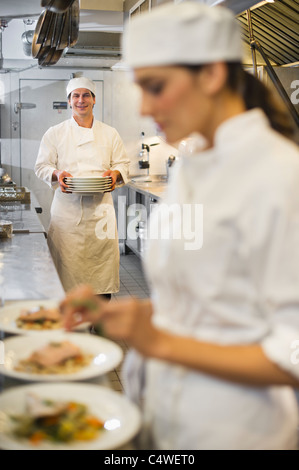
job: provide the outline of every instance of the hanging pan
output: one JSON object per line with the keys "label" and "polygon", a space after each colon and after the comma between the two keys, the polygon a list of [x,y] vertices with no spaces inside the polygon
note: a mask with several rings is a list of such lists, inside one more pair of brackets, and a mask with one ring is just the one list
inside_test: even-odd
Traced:
{"label": "hanging pan", "polygon": [[75,1],[73,0],[42,0],[41,2],[41,6],[46,8],[56,13],[62,13],[69,9],[73,3]]}

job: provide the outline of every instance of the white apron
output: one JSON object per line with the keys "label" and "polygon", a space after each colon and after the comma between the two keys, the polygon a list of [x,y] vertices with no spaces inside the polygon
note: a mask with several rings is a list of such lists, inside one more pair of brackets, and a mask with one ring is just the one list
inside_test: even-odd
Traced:
{"label": "white apron", "polygon": [[[51,253],[63,286],[66,291],[81,283],[89,283],[97,293],[116,293],[119,289],[119,249],[115,213],[111,193],[98,194],[90,196],[62,193],[57,184],[51,208],[51,219],[48,234],[48,242]],[[109,169],[117,170],[121,172],[124,182],[127,182],[128,162],[122,142],[116,130],[98,121],[94,121],[93,127],[89,129],[78,126],[73,118],[49,129],[42,140],[35,168],[36,175],[51,185],[52,174],[54,169],[65,170],[74,176],[99,176]]]}

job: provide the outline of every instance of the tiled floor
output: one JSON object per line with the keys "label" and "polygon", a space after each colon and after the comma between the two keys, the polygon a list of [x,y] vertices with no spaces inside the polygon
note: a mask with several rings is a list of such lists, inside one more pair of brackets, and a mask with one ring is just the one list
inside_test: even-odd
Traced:
{"label": "tiled floor", "polygon": [[[121,297],[133,296],[139,298],[147,298],[149,295],[149,291],[147,283],[144,277],[140,259],[132,253],[120,256],[120,289],[118,293],[113,295],[111,299],[116,300]],[[113,389],[117,391],[123,391],[123,386],[121,380],[121,374],[122,362],[118,367],[118,368],[108,374],[108,378]],[[117,341],[117,342],[124,352],[124,359],[128,349],[128,347],[125,341]]]}

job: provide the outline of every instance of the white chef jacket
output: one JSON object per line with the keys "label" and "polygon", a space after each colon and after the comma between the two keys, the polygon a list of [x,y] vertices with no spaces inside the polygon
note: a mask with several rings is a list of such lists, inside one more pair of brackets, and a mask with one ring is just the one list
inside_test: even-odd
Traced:
{"label": "white chef jacket", "polygon": [[100,176],[107,170],[117,170],[121,173],[124,184],[127,180],[129,162],[121,138],[115,129],[101,122],[94,119],[92,128],[85,128],[78,125],[74,117],[50,128],[42,138],[35,167],[35,174],[50,186],[54,188],[55,192],[51,208],[51,219],[48,234],[48,242],[51,253],[64,288],[67,291],[76,285],[83,283],[89,283],[97,293],[113,293],[119,291],[119,255],[117,229],[114,208],[111,193],[101,193],[90,196],[62,193],[57,182],[52,184],[52,174],[55,169],[65,170],[75,177],[82,176]]}
{"label": "white chef jacket", "polygon": [[[264,113],[257,108],[225,121],[217,130],[214,148],[181,159],[176,165],[168,190],[162,203],[183,207],[184,203],[194,209],[196,204],[203,204],[203,241],[201,249],[186,249],[191,240],[183,236],[171,239],[164,234],[177,234],[178,226],[184,227],[191,221],[187,218],[177,224],[164,214],[160,219],[161,203],[150,217],[151,228],[161,227],[161,237],[149,239],[145,259],[145,267],[151,287],[154,310],[153,321],[161,329],[180,335],[218,344],[239,345],[257,343],[261,345],[266,356],[280,367],[299,378],[299,151],[297,146],[272,130]],[[291,449],[297,446],[298,408],[293,390],[288,387],[258,387],[241,385],[180,366],[157,360],[148,360],[146,367],[145,425],[156,449]]]}

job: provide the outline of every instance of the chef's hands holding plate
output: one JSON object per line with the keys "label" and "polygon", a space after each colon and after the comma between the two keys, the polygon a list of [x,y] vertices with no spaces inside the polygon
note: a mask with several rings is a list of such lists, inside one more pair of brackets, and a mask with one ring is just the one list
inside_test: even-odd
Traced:
{"label": "chef's hands holding plate", "polygon": [[63,317],[63,322],[66,329],[70,330],[82,322],[90,322],[95,325],[99,322],[105,334],[115,340],[124,340],[145,356],[152,356],[160,336],[160,331],[155,328],[151,321],[152,311],[152,305],[150,300],[142,300],[134,298],[108,302],[95,295],[91,287],[83,285],[71,290],[65,299],[61,302],[60,307]]}
{"label": "chef's hands holding plate", "polygon": [[107,176],[112,178],[111,187],[111,191],[115,190],[116,182],[121,180],[122,179],[121,174],[118,170],[108,170],[104,172],[102,176],[104,177],[108,177]]}
{"label": "chef's hands holding plate", "polygon": [[67,184],[65,183],[64,178],[68,177],[72,177],[72,175],[68,172],[64,170],[54,170],[52,176],[52,180],[53,182],[57,181],[60,186],[60,188],[62,192],[70,192],[70,191]]}

